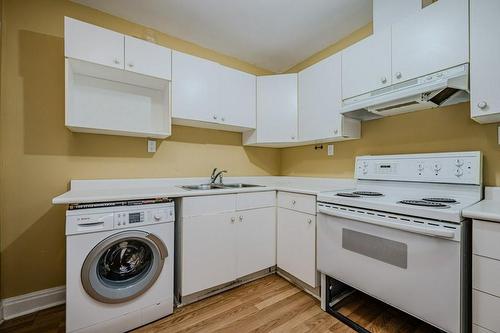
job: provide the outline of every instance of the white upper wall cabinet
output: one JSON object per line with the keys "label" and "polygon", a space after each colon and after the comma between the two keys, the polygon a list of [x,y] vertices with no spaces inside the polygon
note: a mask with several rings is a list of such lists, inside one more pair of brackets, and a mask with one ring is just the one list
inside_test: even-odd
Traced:
{"label": "white upper wall cabinet", "polygon": [[172,63],[172,115],[174,124],[238,131],[246,130],[255,128],[256,118],[256,76],[229,68],[208,60],[179,52],[173,50]]}
{"label": "white upper wall cabinet", "polygon": [[[332,141],[349,137],[359,138],[360,132],[360,128],[359,121],[351,119],[346,119],[345,122],[350,123],[344,126],[344,118],[340,113],[342,105],[341,86],[341,55],[337,53],[298,73],[298,93],[299,107],[298,111],[299,137],[299,141],[312,142]],[[357,130],[351,131],[354,126]]]}
{"label": "white upper wall cabinet", "polygon": [[256,76],[230,68],[224,66],[220,66],[220,85],[221,105],[220,112],[221,122],[228,125],[251,129],[256,129]]}
{"label": "white upper wall cabinet", "polygon": [[500,75],[500,22],[498,16],[500,12],[500,1],[496,0],[471,0],[470,7],[470,48],[470,75],[471,97],[471,115],[474,120],[480,123],[500,122],[500,88],[498,82]]}
{"label": "white upper wall cabinet", "polygon": [[90,24],[67,17],[65,17],[65,55],[66,57],[126,70],[136,73],[167,80],[171,80],[171,49],[139,39],[125,35]]}
{"label": "white upper wall cabinet", "polygon": [[366,38],[342,51],[342,98],[345,99],[359,95],[391,85],[391,34],[390,29],[386,29]]}
{"label": "white upper wall cabinet", "polygon": [[171,122],[169,102],[170,92],[171,50],[157,45],[121,34],[70,18],[65,17],[65,84],[65,97],[66,101],[65,114],[65,124],[71,131],[90,133],[158,138],[167,138],[171,131]]}
{"label": "white upper wall cabinet", "polygon": [[90,24],[67,17],[65,17],[65,56],[68,57],[117,68],[124,69],[124,35],[119,33]]}
{"label": "white upper wall cabinet", "polygon": [[298,115],[297,110],[297,74],[283,74],[279,75],[257,76],[257,130],[250,133],[245,133],[243,138],[244,144],[250,145],[255,144],[264,145],[269,144],[277,146],[296,142],[297,138]]}
{"label": "white upper wall cabinet", "polygon": [[373,27],[374,35],[384,30],[389,29],[394,21],[400,20],[408,16],[419,12],[422,7],[422,0],[373,0]]}
{"label": "white upper wall cabinet", "polygon": [[218,119],[219,103],[219,66],[217,63],[204,59],[179,52],[173,50],[172,59],[172,115],[175,124],[180,122],[175,119],[190,120],[215,123]]}
{"label": "white upper wall cabinet", "polygon": [[171,49],[139,39],[125,35],[125,69],[137,73],[147,75],[164,79],[171,80]]}
{"label": "white upper wall cabinet", "polygon": [[392,66],[393,84],[419,77],[469,62],[469,0],[440,0],[422,9],[418,13],[405,18],[393,24],[392,29]]}

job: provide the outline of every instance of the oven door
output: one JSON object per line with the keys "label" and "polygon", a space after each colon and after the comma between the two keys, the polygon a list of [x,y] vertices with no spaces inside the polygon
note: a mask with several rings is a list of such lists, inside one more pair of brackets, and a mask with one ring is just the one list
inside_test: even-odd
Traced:
{"label": "oven door", "polygon": [[[317,231],[317,262],[319,271],[408,313],[448,332],[461,332],[461,249],[460,238],[444,234],[435,236],[411,226],[390,227],[390,218],[377,217],[377,214],[366,215],[365,222],[358,216],[349,217],[349,209],[334,210],[324,206],[319,208]],[[460,234],[460,225],[455,231]]]}

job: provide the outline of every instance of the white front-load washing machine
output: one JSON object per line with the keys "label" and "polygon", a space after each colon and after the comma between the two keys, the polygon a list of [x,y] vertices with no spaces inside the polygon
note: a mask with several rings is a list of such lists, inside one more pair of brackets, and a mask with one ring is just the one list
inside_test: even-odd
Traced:
{"label": "white front-load washing machine", "polygon": [[174,225],[174,203],[167,199],[71,205],[66,213],[66,332],[123,332],[143,325],[173,313]]}

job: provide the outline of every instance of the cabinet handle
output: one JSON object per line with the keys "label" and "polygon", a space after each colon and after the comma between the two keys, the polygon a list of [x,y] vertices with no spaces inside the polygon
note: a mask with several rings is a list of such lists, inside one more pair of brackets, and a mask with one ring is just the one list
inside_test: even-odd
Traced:
{"label": "cabinet handle", "polygon": [[381,79],[381,83],[383,84],[387,83],[387,78],[386,77],[382,77]]}
{"label": "cabinet handle", "polygon": [[312,223],[312,219],[310,218],[307,220],[308,224],[311,224]]}
{"label": "cabinet handle", "polygon": [[395,76],[397,79],[401,79],[402,77],[402,73],[401,72],[397,72],[395,75]]}
{"label": "cabinet handle", "polygon": [[234,223],[235,221],[235,217],[231,217],[231,223]]}
{"label": "cabinet handle", "polygon": [[477,108],[484,109],[488,106],[487,102],[483,101],[482,101],[476,105],[479,107]]}
{"label": "cabinet handle", "polygon": [[241,222],[243,221],[243,216],[239,216],[240,223]]}
{"label": "cabinet handle", "polygon": [[113,59],[114,64],[120,64],[120,61],[119,60],[115,58],[114,61]]}

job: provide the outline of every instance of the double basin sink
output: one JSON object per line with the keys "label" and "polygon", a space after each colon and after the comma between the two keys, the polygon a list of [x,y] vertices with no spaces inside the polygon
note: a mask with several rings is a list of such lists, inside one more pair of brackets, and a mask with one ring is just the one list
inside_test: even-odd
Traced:
{"label": "double basin sink", "polygon": [[210,190],[229,189],[247,188],[258,187],[262,187],[262,185],[246,184],[242,183],[220,184],[213,183],[209,184],[189,185],[182,186],[180,187],[186,190]]}

